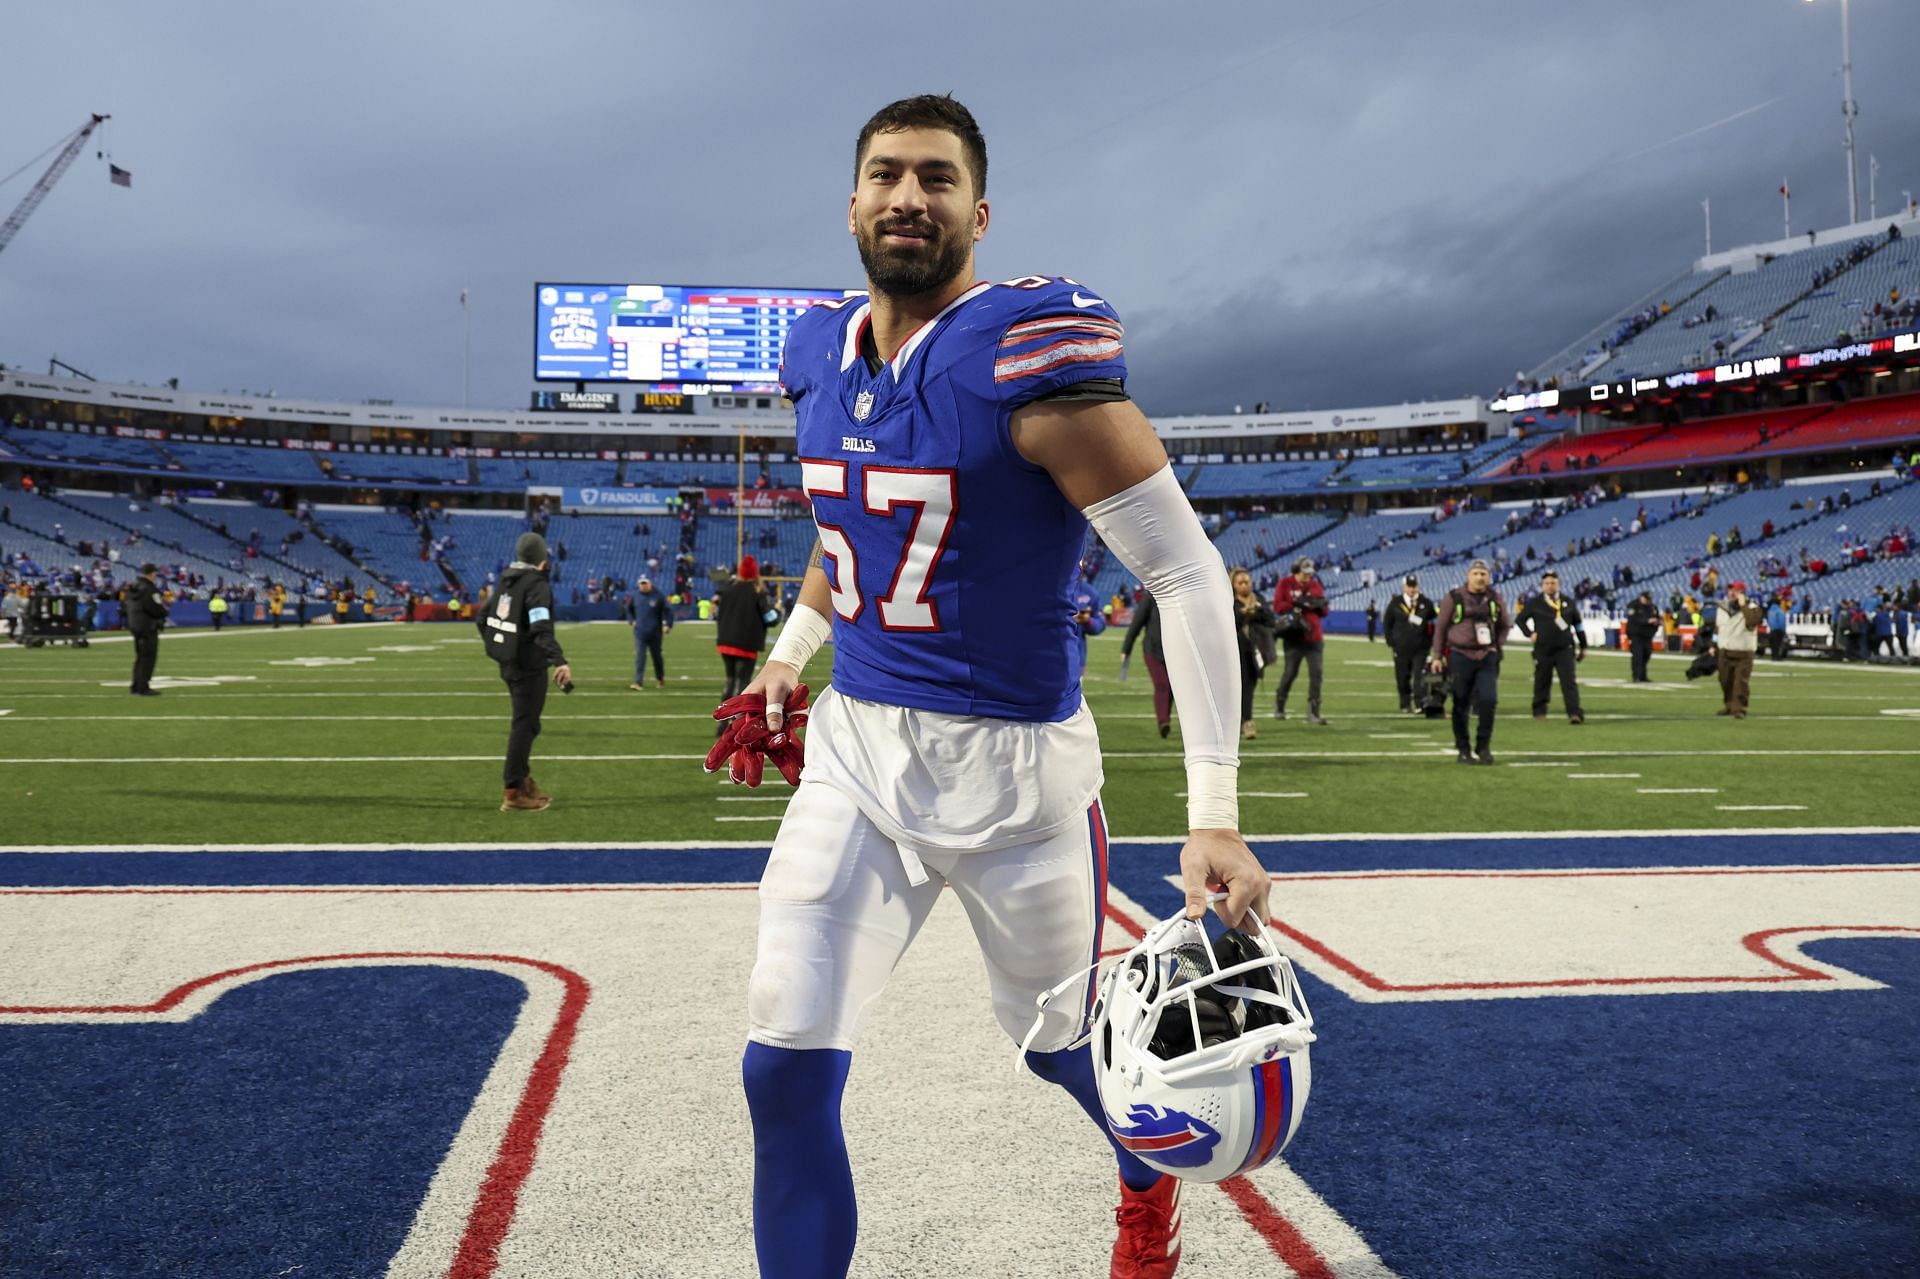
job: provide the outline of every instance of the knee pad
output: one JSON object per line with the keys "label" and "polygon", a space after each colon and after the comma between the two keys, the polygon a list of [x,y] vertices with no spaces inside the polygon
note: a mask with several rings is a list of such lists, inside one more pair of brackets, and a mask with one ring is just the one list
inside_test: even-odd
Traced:
{"label": "knee pad", "polygon": [[762,945],[748,983],[748,1014],[751,1038],[761,1041],[809,1048],[842,1047],[843,1028],[833,1025],[834,990],[831,945],[825,934],[798,921],[765,921]]}

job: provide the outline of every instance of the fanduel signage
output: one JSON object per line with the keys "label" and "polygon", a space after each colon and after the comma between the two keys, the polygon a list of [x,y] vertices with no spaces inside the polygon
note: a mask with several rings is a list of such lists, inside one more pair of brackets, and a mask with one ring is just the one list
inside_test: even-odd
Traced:
{"label": "fanduel signage", "polygon": [[659,488],[567,488],[561,490],[561,508],[568,513],[597,514],[660,514],[670,511],[670,502],[678,497],[676,491]]}

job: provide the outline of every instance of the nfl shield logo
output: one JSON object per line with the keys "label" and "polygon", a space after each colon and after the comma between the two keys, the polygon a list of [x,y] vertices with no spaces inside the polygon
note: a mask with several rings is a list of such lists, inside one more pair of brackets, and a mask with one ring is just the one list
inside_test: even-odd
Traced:
{"label": "nfl shield logo", "polygon": [[857,421],[865,421],[869,415],[873,406],[875,397],[871,391],[863,391],[857,394],[854,409],[854,416]]}

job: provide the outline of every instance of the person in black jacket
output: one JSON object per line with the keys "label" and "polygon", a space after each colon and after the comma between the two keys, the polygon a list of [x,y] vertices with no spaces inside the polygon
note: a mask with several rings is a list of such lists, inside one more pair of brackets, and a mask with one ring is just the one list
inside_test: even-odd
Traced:
{"label": "person in black jacket", "polygon": [[1577,725],[1584,722],[1575,675],[1575,663],[1584,660],[1587,643],[1577,602],[1561,595],[1558,575],[1550,570],[1542,577],[1542,592],[1526,602],[1516,618],[1516,626],[1532,643],[1535,669],[1532,708],[1535,720],[1546,719],[1554,676],[1557,671],[1569,723]]}
{"label": "person in black jacket", "polygon": [[1409,575],[1404,580],[1402,593],[1387,605],[1385,620],[1385,639],[1394,656],[1395,679],[1401,711],[1419,711],[1415,701],[1414,677],[1424,666],[1437,614],[1435,604],[1422,593],[1416,577]]}
{"label": "person in black jacket", "polygon": [[1642,591],[1628,609],[1625,627],[1630,646],[1632,682],[1651,682],[1649,670],[1653,639],[1661,628],[1660,612],[1652,602],[1650,592]]}
{"label": "person in black jacket", "polygon": [[761,586],[757,561],[752,555],[744,555],[733,580],[718,592],[718,616],[716,620],[716,650],[722,657],[725,668],[726,682],[722,700],[729,700],[744,690],[751,681],[761,650],[765,647],[767,630],[777,615]]}
{"label": "person in black jacket", "polygon": [[1243,738],[1255,738],[1257,732],[1252,716],[1253,689],[1272,659],[1273,647],[1274,613],[1264,600],[1254,591],[1249,570],[1236,566],[1230,574],[1241,663],[1241,732]]}
{"label": "person in black jacket", "polygon": [[157,568],[152,562],[141,565],[140,574],[126,589],[123,599],[123,614],[126,627],[133,638],[135,656],[129,692],[133,695],[148,696],[161,695],[149,685],[157,660],[161,630],[169,614],[156,582]]}
{"label": "person in black jacket", "polygon": [[1137,637],[1142,640],[1143,653],[1153,687],[1154,710],[1159,735],[1163,738],[1170,736],[1170,716],[1172,708],[1172,689],[1164,662],[1159,611],[1158,606],[1151,593],[1143,589],[1122,644],[1122,663],[1121,679],[1125,680],[1126,666]]}
{"label": "person in black jacket", "polygon": [[541,730],[541,718],[547,694],[547,671],[564,692],[572,691],[572,673],[555,635],[553,621],[554,596],[546,573],[549,562],[546,542],[539,533],[522,533],[515,545],[515,558],[501,578],[495,593],[482,599],[475,611],[476,623],[510,693],[513,713],[503,771],[504,793],[500,811],[540,811],[550,806],[553,798],[538,787],[530,773],[531,746]]}

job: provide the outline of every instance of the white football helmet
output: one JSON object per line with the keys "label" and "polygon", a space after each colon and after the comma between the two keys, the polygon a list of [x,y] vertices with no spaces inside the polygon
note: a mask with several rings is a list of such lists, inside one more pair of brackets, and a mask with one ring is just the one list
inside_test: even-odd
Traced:
{"label": "white football helmet", "polygon": [[1303,1118],[1311,1081],[1308,1046],[1315,1040],[1312,1018],[1290,961],[1278,951],[1267,929],[1250,915],[1252,933],[1229,930],[1210,940],[1201,921],[1187,919],[1182,913],[1157,924],[1103,975],[1089,1025],[1097,1087],[1114,1141],[1157,1170],[1191,1181],[1217,1182],[1262,1166],[1281,1154]]}

